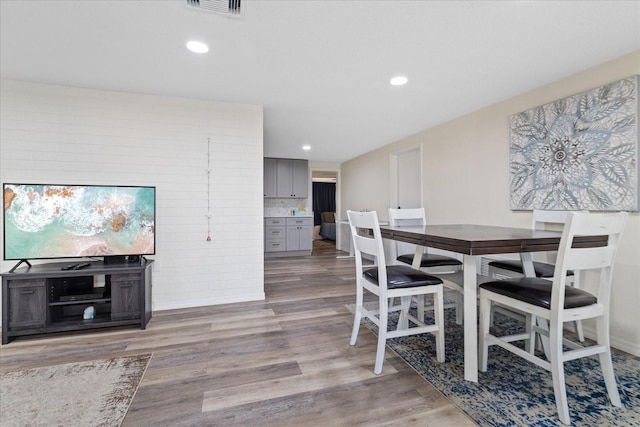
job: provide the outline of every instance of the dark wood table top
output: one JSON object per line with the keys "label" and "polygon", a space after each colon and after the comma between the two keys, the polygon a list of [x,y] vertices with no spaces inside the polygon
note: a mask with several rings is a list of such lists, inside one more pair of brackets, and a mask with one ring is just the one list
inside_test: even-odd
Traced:
{"label": "dark wood table top", "polygon": [[[562,232],[530,229],[468,224],[448,224],[446,225],[409,226],[381,226],[381,233],[384,238],[470,255],[479,255],[513,253],[549,251],[557,251]],[[607,244],[607,236],[597,236],[595,237],[578,237],[574,240],[573,247],[592,247],[603,246]]]}

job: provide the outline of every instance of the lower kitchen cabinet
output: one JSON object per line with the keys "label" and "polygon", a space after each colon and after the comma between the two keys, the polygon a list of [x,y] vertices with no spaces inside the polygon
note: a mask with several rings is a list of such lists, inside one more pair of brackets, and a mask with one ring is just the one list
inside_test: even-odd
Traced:
{"label": "lower kitchen cabinet", "polygon": [[312,250],[313,234],[313,217],[269,217],[265,219],[265,256],[303,256],[310,255]]}

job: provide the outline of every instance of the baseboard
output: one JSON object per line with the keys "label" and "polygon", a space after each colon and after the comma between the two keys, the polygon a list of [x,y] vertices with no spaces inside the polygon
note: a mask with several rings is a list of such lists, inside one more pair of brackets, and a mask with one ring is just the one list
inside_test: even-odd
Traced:
{"label": "baseboard", "polygon": [[269,252],[265,252],[264,254],[264,258],[284,257],[305,256],[310,256],[312,252],[311,250],[304,250],[302,251],[291,251]]}
{"label": "baseboard", "polygon": [[[612,335],[610,335],[610,343],[611,347],[625,352],[630,354],[636,356],[640,357],[640,344],[638,343],[628,341]],[[595,329],[591,328],[585,327],[583,322],[583,329],[585,337],[594,340],[596,339]]]}
{"label": "baseboard", "polygon": [[261,301],[265,300],[265,294],[263,292],[251,295],[234,296],[223,298],[197,299],[165,302],[161,303],[154,302],[153,310],[158,311],[208,306],[255,301]]}

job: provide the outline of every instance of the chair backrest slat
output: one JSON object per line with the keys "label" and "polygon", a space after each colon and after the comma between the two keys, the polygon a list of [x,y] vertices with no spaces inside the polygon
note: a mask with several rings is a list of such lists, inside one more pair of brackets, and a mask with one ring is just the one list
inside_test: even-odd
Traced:
{"label": "chair backrest slat", "polygon": [[354,246],[355,250],[376,257],[378,256],[378,249],[377,242],[372,238],[363,236],[358,234],[353,236],[354,240]]}
{"label": "chair backrest slat", "polygon": [[360,280],[363,272],[363,253],[373,257],[378,269],[379,285],[382,292],[386,292],[387,281],[385,256],[384,251],[377,213],[374,211],[367,212],[347,211],[348,218],[352,237],[355,258],[357,278]]}
{"label": "chair backrest slat", "polygon": [[596,248],[584,248],[577,250],[573,250],[566,254],[564,267],[569,270],[585,270],[602,268],[612,265],[614,260],[616,251],[614,247],[606,246],[608,247]]}
{"label": "chair backrest slat", "polygon": [[566,222],[569,212],[570,211],[562,211],[540,210],[534,210],[532,218],[532,229],[544,229],[544,224],[555,224],[564,225]]}
{"label": "chair backrest slat", "polygon": [[426,217],[424,208],[398,209],[389,208],[389,221],[392,226],[411,225],[422,225],[426,224]]}
{"label": "chair backrest slat", "polygon": [[[380,263],[381,258],[384,262],[384,253],[378,219],[376,211],[370,212],[366,212],[348,211],[347,213],[350,225],[355,251],[364,253],[376,257]],[[363,234],[362,230],[367,230]]]}

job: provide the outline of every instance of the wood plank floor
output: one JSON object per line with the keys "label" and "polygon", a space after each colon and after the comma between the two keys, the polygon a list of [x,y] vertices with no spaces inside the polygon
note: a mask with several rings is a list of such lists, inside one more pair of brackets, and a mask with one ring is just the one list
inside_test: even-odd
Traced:
{"label": "wood plank floor", "polygon": [[376,337],[363,326],[355,348],[349,345],[352,316],[344,305],[354,302],[355,269],[352,258],[337,259],[335,246],[319,241],[310,257],[269,259],[265,261],[265,301],[156,312],[146,330],[126,328],[32,338],[20,338],[0,348],[0,370],[4,372],[18,369],[133,354],[153,353],[152,359],[123,423],[123,427],[152,425],[171,426],[322,426],[367,425],[471,426],[475,424],[391,351],[387,350],[383,373],[378,376],[373,374]]}

